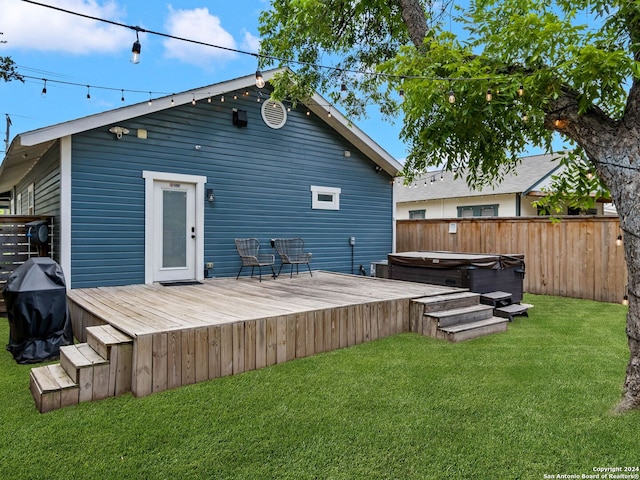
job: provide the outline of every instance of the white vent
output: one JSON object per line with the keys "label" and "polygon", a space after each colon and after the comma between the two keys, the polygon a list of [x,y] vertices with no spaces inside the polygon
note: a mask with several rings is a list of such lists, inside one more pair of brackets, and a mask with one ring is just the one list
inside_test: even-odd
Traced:
{"label": "white vent", "polygon": [[261,110],[263,120],[268,127],[275,129],[280,129],[286,124],[287,114],[285,106],[279,101],[269,99],[263,103]]}

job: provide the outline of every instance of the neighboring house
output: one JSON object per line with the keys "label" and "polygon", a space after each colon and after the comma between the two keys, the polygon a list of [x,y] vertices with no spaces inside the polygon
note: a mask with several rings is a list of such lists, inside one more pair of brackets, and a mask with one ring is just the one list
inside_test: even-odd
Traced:
{"label": "neighboring house", "polygon": [[[24,133],[15,137],[0,168],[0,192],[9,192],[14,213],[54,216],[54,258],[63,266],[69,288],[150,283],[157,281],[201,279],[206,276],[235,276],[241,266],[233,238],[257,237],[263,253],[271,253],[270,238],[303,236],[306,250],[313,253],[312,268],[349,273],[384,257],[393,249],[393,179],[402,165],[316,93],[308,103],[295,108],[269,99],[269,86],[259,90],[252,75]],[[268,82],[278,70],[262,72]]]}
{"label": "neighboring house", "polygon": [[[485,187],[481,190],[473,190],[468,187],[465,178],[454,178],[453,172],[439,171],[429,172],[421,176],[409,185],[404,185],[401,177],[394,184],[397,219],[445,218],[488,216],[499,217],[537,216],[547,214],[531,204],[544,195],[543,189],[550,187],[552,175],[559,173],[561,166],[559,161],[553,159],[558,156],[549,154],[524,157],[513,173],[504,176],[504,180],[496,185]],[[566,209],[560,214],[576,214],[585,213],[603,215],[603,203],[599,203],[593,211],[583,212]]]}

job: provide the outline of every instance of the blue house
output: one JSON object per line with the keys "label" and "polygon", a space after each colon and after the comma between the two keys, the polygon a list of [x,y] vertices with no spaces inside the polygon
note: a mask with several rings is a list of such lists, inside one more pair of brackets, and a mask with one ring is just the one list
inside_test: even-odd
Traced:
{"label": "blue house", "polygon": [[[304,237],[306,251],[313,252],[312,268],[347,273],[358,273],[393,250],[393,178],[402,166],[319,95],[295,107],[269,98],[269,84],[257,89],[254,75],[248,76],[16,135],[0,168],[0,192],[10,192],[12,213],[54,216],[54,259],[61,264],[70,288],[124,285],[236,275],[241,264],[234,245],[234,238],[258,237],[262,251],[271,252],[271,238]],[[262,73],[267,83],[278,70]]]}

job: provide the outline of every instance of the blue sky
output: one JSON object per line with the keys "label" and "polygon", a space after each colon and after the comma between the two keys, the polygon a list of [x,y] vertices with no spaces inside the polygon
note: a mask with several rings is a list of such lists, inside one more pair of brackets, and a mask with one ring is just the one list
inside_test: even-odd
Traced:
{"label": "blue sky", "polygon": [[[12,123],[10,133],[12,138],[17,134],[115,108],[148,100],[151,91],[154,98],[211,84],[254,73],[258,64],[255,57],[163,38],[155,35],[140,33],[141,61],[136,65],[130,63],[131,47],[136,38],[133,30],[83,18],[16,0],[0,0],[0,40],[8,42],[0,45],[0,56],[11,56],[22,74],[38,78],[19,82],[0,83],[0,131],[5,138],[5,114],[9,113]],[[250,52],[258,52],[258,21],[260,12],[269,6],[268,0],[174,0],[170,3],[146,0],[38,0],[42,3],[133,26]],[[376,106],[370,106],[370,119],[355,120],[356,124],[398,160],[402,161],[406,155],[405,147],[398,138],[400,124],[391,125],[380,120]],[[47,78],[47,94],[42,96],[43,78]],[[51,80],[82,84],[81,87],[56,83]],[[126,90],[139,90],[148,93],[131,93]],[[113,87],[114,91],[99,89],[98,87]],[[120,89],[124,89],[124,103]],[[2,141],[0,151],[5,149]]]}

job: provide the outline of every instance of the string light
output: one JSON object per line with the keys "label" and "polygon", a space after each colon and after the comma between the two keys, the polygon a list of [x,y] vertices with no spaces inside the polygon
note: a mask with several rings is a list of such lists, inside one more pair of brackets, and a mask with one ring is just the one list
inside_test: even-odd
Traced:
{"label": "string light", "polygon": [[347,87],[345,83],[342,83],[341,86],[341,91],[340,95],[342,99],[346,99],[348,95],[348,92]]}
{"label": "string light", "polygon": [[125,101],[124,94],[124,89],[121,89],[121,102],[124,102]]}
{"label": "string light", "polygon": [[493,98],[492,92],[490,88],[487,91],[486,96],[486,100],[487,102],[491,102]]}
{"label": "string light", "polygon": [[[459,78],[431,77],[420,75],[404,76],[375,72],[363,72],[359,70],[347,70],[330,66],[290,59],[272,56],[262,55],[255,53],[208,43],[196,40],[144,29],[138,26],[133,26],[73,11],[59,7],[48,5],[31,0],[21,0],[24,2],[92,20],[122,27],[136,31],[136,40],[132,49],[132,60],[137,53],[137,61],[139,61],[140,49],[139,32],[161,36],[167,38],[191,43],[255,57],[261,59],[280,62],[284,64],[295,64],[303,66],[308,66],[358,75],[362,75],[375,76],[381,78],[405,80],[404,78],[437,81],[469,81],[492,80],[496,77],[474,78]],[[258,85],[261,74],[259,70],[256,73],[256,84],[259,88],[263,88]],[[522,83],[517,91],[519,96],[524,95],[524,89]],[[508,78],[505,76],[498,76],[501,78]]]}
{"label": "string light", "polygon": [[260,70],[257,70],[255,75],[256,79],[255,83],[257,88],[262,89],[265,85],[265,81]]}
{"label": "string light", "polygon": [[450,104],[455,104],[456,100],[455,94],[454,94],[453,90],[450,90],[448,96],[448,100]]}
{"label": "string light", "polygon": [[621,246],[623,242],[623,239],[621,234],[619,234],[615,242],[616,246]]}
{"label": "string light", "polygon": [[141,45],[139,41],[138,32],[139,31],[137,27],[136,28],[136,39],[132,46],[130,62],[134,64],[138,64],[140,61]]}
{"label": "string light", "polygon": [[153,102],[152,101],[152,95],[150,91],[149,93],[149,98],[148,105],[151,106]]}
{"label": "string light", "polygon": [[41,95],[45,96],[47,93],[47,89],[46,87],[47,83],[47,79],[43,79],[44,83],[44,85],[41,92]]}
{"label": "string light", "polygon": [[196,104],[196,102],[195,95],[194,96],[193,94],[191,103],[194,107]]}
{"label": "string light", "polygon": [[90,91],[90,87],[91,86],[87,85],[87,92],[86,96],[87,100],[90,100],[91,98]]}

